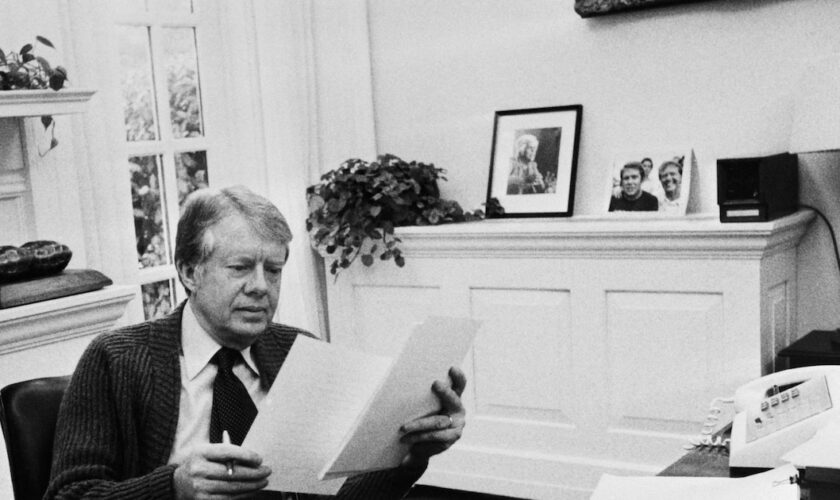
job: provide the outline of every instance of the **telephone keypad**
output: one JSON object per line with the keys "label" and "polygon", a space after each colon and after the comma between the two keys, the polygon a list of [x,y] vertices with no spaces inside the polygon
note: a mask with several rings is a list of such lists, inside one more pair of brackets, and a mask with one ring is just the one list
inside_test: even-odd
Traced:
{"label": "telephone keypad", "polygon": [[825,375],[811,379],[785,391],[778,393],[774,390],[771,396],[763,399],[757,406],[747,410],[748,414],[746,434],[746,441],[750,442],[771,434],[776,431],[832,408],[832,404]]}

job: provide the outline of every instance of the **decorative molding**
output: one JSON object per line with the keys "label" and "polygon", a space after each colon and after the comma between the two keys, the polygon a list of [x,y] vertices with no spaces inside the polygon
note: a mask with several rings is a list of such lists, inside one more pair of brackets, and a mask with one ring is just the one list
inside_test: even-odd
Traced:
{"label": "decorative molding", "polygon": [[64,89],[59,91],[47,90],[13,90],[0,92],[0,118],[15,117],[29,117],[45,115],[54,115],[80,113],[84,112],[87,103],[94,94],[96,90]]}
{"label": "decorative molding", "polygon": [[137,294],[137,286],[115,285],[91,292],[0,310],[0,355],[62,341],[77,337],[100,332],[110,328],[123,314],[127,305]]}
{"label": "decorative molding", "polygon": [[[792,215],[768,222],[754,223],[721,223],[716,215],[694,215],[681,218],[651,218],[644,216],[610,217],[579,216],[568,219],[545,219],[523,220],[498,219],[433,226],[396,227],[395,234],[403,240],[401,246],[407,259],[414,257],[577,258],[614,259],[618,258],[673,259],[697,258],[714,259],[755,260],[796,246],[815,215],[809,210],[802,210]],[[321,250],[322,257],[332,258]]]}

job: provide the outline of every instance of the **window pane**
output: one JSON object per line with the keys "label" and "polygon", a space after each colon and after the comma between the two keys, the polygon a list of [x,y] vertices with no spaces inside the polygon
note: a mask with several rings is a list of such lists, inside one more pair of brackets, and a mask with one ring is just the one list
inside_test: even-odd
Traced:
{"label": "window pane", "polygon": [[175,157],[179,202],[179,207],[182,206],[186,196],[198,189],[208,187],[208,177],[205,151],[178,153]]}
{"label": "window pane", "polygon": [[157,282],[142,285],[141,289],[145,319],[148,320],[161,317],[169,313],[173,307],[173,300],[174,280],[165,280]]}
{"label": "window pane", "polygon": [[159,135],[157,131],[156,108],[154,99],[149,31],[149,27],[136,27],[122,26],[119,32],[119,50],[120,68],[126,136],[127,141],[155,140]]}
{"label": "window pane", "polygon": [[164,63],[166,72],[173,137],[178,138],[201,136],[203,131],[195,37],[195,30],[191,28],[165,28],[163,32]]}
{"label": "window pane", "polygon": [[170,262],[165,224],[163,212],[160,170],[158,158],[154,156],[130,157],[129,162],[137,254],[140,268],[144,268],[168,264]]}

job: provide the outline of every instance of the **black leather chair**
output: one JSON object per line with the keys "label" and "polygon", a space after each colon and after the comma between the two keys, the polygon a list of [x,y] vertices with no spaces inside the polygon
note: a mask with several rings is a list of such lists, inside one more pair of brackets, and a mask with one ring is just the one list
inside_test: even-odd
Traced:
{"label": "black leather chair", "polygon": [[60,402],[70,380],[69,376],[34,379],[15,383],[0,389],[0,420],[7,448],[12,484],[16,500],[41,499],[47,487],[50,473],[55,429]]}

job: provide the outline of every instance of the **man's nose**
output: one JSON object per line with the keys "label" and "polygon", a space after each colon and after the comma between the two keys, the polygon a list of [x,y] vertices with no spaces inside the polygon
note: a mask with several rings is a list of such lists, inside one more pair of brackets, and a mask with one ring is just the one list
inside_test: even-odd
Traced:
{"label": "man's nose", "polygon": [[266,293],[268,289],[268,283],[266,276],[265,269],[260,265],[256,265],[252,271],[246,284],[246,293]]}

